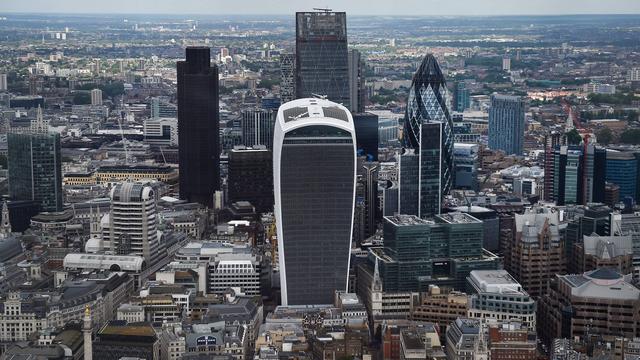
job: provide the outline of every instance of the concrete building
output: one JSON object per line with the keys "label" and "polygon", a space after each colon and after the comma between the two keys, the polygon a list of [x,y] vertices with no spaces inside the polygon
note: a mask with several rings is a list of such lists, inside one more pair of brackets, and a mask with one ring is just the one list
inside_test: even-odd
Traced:
{"label": "concrete building", "polygon": [[634,338],[640,336],[640,290],[630,283],[630,276],[626,277],[613,270],[605,268],[601,268],[583,274],[557,275],[551,280],[547,293],[538,301],[539,311],[538,329],[542,338],[548,345],[555,338],[575,338],[585,339],[588,334],[595,334],[605,341],[613,342],[616,337]]}
{"label": "concrete building", "polygon": [[525,101],[522,97],[495,94],[491,96],[491,106],[489,112],[489,127],[488,131],[489,137],[489,147],[494,150],[503,150],[508,155],[512,154],[523,155],[524,145],[525,115]]}
{"label": "concrete building", "polygon": [[523,327],[519,322],[508,322],[500,324],[490,324],[488,327],[488,344],[490,351],[490,360],[507,360],[511,359],[532,360],[538,359],[537,348],[537,338],[534,328]]}
{"label": "concrete building", "polygon": [[146,323],[128,324],[124,321],[114,320],[104,324],[97,333],[93,345],[93,358],[96,360],[118,360],[122,358],[153,359],[160,359],[160,344],[157,336],[152,326]]}
{"label": "concrete building", "polygon": [[92,89],[90,93],[91,97],[91,105],[94,106],[98,106],[102,105],[103,100],[102,99],[102,90],[95,88],[97,89]]}
{"label": "concrete building", "polygon": [[447,359],[455,360],[478,359],[476,360],[488,359],[489,353],[485,331],[480,321],[475,319],[459,318],[448,327],[446,334],[446,349]]}
{"label": "concrete building", "polygon": [[470,304],[469,297],[466,293],[455,291],[448,291],[435,286],[431,286],[428,293],[423,294],[420,304],[412,308],[410,319],[414,321],[435,323],[439,327],[441,336],[443,339],[448,326],[456,320],[467,316]]}
{"label": "concrete building", "polygon": [[145,119],[143,124],[144,142],[152,146],[168,147],[170,146],[174,147],[178,145],[178,122],[176,118],[161,117],[155,118]]}
{"label": "concrete building", "polygon": [[536,306],[535,301],[525,292],[520,284],[505,270],[473,270],[467,280],[472,291],[470,306],[468,312],[468,317],[478,319],[482,321],[493,321],[502,323],[506,322],[517,321],[526,327],[534,330],[536,326]]}

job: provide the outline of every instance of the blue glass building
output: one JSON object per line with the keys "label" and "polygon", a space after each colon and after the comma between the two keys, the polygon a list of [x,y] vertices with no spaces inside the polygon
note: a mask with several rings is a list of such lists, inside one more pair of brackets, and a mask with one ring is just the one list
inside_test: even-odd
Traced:
{"label": "blue glass building", "polygon": [[606,156],[606,181],[618,185],[620,188],[619,192],[621,201],[626,197],[630,197],[637,201],[639,200],[638,192],[640,191],[638,173],[640,169],[639,162],[640,158],[640,154],[629,152],[625,152],[608,150]]}

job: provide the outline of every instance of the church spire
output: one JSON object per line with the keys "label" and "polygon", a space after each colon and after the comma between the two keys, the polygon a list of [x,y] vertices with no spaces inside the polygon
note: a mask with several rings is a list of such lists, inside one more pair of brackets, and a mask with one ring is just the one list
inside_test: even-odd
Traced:
{"label": "church spire", "polygon": [[31,131],[34,133],[47,133],[48,131],[48,121],[44,121],[43,116],[42,109],[39,104],[37,110],[36,120],[31,122]]}
{"label": "church spire", "polygon": [[8,208],[7,201],[4,201],[2,207],[1,223],[0,228],[0,233],[1,233],[6,236],[12,232],[11,224],[10,221],[10,217]]}

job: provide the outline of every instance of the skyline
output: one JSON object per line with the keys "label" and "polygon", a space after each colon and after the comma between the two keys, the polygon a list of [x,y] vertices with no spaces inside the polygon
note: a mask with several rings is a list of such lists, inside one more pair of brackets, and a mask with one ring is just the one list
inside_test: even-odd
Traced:
{"label": "skyline", "polygon": [[375,0],[372,7],[371,1],[355,0],[345,4],[337,0],[329,0],[319,3],[309,1],[277,0],[266,3],[255,0],[247,0],[240,2],[210,2],[202,0],[185,0],[180,2],[139,0],[134,3],[123,0],[99,3],[90,3],[74,0],[63,0],[56,2],[55,8],[51,9],[51,3],[44,0],[34,0],[27,2],[10,0],[0,5],[0,13],[82,14],[90,14],[191,15],[284,15],[297,11],[308,11],[315,7],[328,7],[336,11],[344,11],[352,15],[399,16],[520,16],[584,15],[640,14],[640,2],[629,0],[615,0],[604,2],[593,0],[571,0],[560,2],[549,0],[542,0],[535,3],[523,3],[515,1],[493,0],[474,1],[470,0],[462,0],[451,3],[441,0],[404,0],[402,6],[387,1]]}

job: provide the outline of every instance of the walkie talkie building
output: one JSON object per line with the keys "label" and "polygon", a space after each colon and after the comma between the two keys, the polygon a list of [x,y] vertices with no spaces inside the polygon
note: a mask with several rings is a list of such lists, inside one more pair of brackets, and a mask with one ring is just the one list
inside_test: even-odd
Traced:
{"label": "walkie talkie building", "polygon": [[430,217],[440,212],[443,196],[449,193],[453,183],[454,159],[453,155],[454,143],[453,126],[447,103],[447,89],[445,79],[435,58],[432,54],[427,54],[414,76],[408,97],[404,124],[403,135],[404,146],[409,149],[413,149],[419,160],[418,194],[416,194],[419,204],[417,214],[410,214],[425,218]]}
{"label": "walkie talkie building", "polygon": [[275,204],[275,212],[277,227],[282,305],[329,304],[333,302],[334,290],[347,290],[350,247],[352,237],[356,174],[356,152],[355,129],[351,115],[345,107],[324,99],[305,98],[292,101],[282,105],[278,112],[274,135],[273,164]]}

